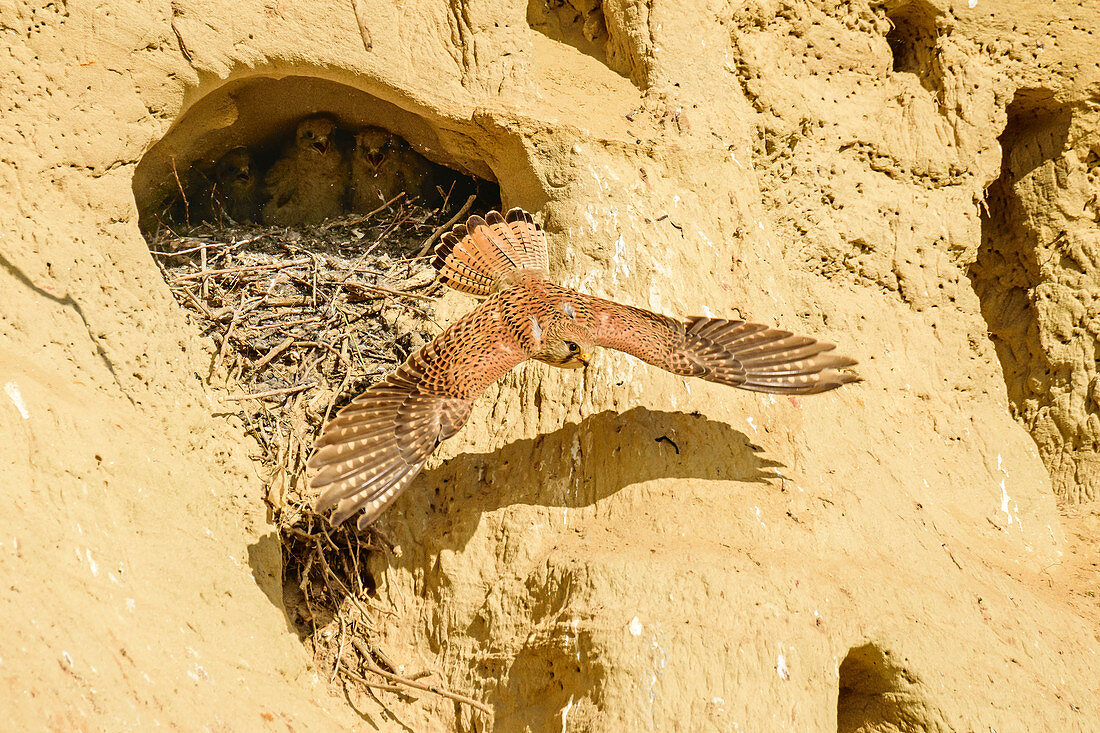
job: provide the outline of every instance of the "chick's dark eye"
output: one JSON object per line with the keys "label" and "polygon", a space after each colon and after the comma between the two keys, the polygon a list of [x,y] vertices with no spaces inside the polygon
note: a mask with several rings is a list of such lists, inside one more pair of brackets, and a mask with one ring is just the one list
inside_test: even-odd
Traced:
{"label": "chick's dark eye", "polygon": [[569,348],[570,353],[579,353],[580,349],[577,343],[571,342],[567,342],[568,350]]}

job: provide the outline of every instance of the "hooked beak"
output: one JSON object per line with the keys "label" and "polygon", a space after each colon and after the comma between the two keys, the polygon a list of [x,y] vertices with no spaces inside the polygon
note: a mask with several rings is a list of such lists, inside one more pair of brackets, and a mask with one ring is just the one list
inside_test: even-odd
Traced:
{"label": "hooked beak", "polygon": [[579,361],[586,369],[589,365],[590,361],[590,355],[586,353],[582,353],[576,356],[576,360]]}
{"label": "hooked beak", "polygon": [[327,141],[318,141],[313,143],[313,147],[320,153],[323,155],[327,152],[327,148],[328,146]]}

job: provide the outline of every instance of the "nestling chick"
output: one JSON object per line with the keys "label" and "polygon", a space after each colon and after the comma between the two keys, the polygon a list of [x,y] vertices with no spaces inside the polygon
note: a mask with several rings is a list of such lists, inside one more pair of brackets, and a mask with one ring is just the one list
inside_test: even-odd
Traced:
{"label": "nestling chick", "polygon": [[273,165],[264,180],[264,193],[269,199],[263,207],[263,219],[265,223],[286,226],[313,224],[342,214],[348,179],[346,162],[334,139],[335,122],[327,115],[316,115],[302,120],[297,127],[295,141]]}
{"label": "nestling chick", "polygon": [[219,159],[215,167],[215,183],[214,194],[215,200],[222,213],[239,223],[251,223],[257,220],[259,215],[260,190],[259,177],[252,154],[245,147],[238,147],[229,151]]}
{"label": "nestling chick", "polygon": [[352,154],[351,171],[351,209],[364,214],[375,209],[401,192],[405,192],[408,199],[423,197],[430,186],[433,170],[432,164],[413,150],[404,140],[379,127],[366,127],[356,135],[356,145]]}

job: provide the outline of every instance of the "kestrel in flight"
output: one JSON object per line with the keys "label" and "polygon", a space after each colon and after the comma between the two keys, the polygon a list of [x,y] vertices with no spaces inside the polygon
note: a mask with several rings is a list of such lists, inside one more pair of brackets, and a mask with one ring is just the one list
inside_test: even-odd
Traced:
{"label": "kestrel in flight", "polygon": [[526,211],[513,209],[503,216],[495,211],[470,218],[442,237],[433,262],[443,282],[456,290],[484,299],[481,304],[413,355],[384,380],[367,389],[331,419],[316,442],[309,468],[320,470],[310,484],[323,492],[315,507],[318,512],[336,506],[330,521],[337,526],[362,509],[357,525],[361,530],[377,518],[412,481],[437,446],[465,425],[475,400],[493,383],[524,360],[535,359],[562,368],[586,367],[596,346],[618,349],[670,372],[754,391],[792,395],[824,392],[859,379],[841,369],[857,364],[853,359],[829,353],[835,345],[746,321],[696,317],[683,321],[564,288],[549,281],[546,237]]}

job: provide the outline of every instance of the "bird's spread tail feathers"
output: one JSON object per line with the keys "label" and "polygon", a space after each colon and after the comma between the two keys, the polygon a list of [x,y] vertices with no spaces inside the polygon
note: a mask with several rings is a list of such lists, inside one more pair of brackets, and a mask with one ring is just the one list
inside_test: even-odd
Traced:
{"label": "bird's spread tail feathers", "polygon": [[444,235],[436,249],[433,265],[440,273],[440,279],[453,289],[478,297],[486,297],[505,286],[506,276],[518,270],[538,271],[545,277],[548,270],[548,257],[545,235],[526,211],[515,207],[503,215],[495,211],[488,212],[485,217],[473,216]]}

